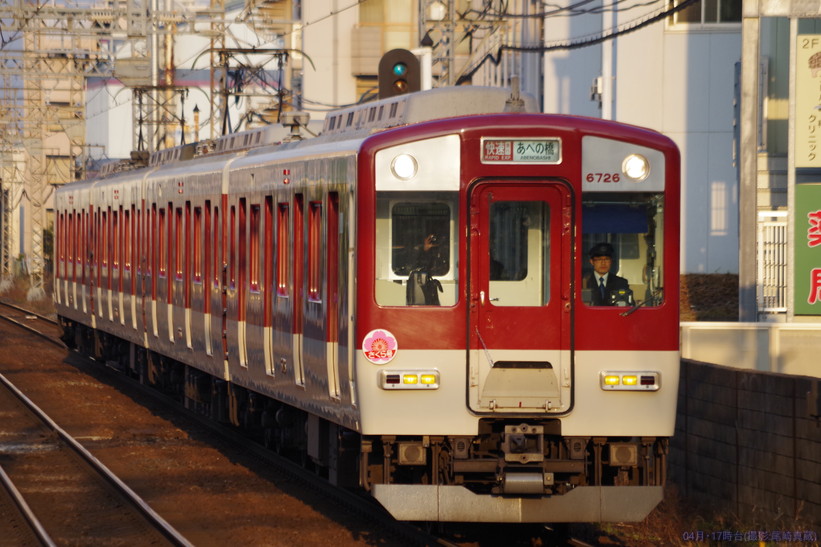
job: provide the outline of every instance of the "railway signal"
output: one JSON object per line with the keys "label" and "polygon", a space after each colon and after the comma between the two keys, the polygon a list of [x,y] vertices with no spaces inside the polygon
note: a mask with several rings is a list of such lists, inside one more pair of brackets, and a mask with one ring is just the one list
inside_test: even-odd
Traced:
{"label": "railway signal", "polygon": [[404,49],[393,49],[383,55],[380,61],[378,71],[379,97],[383,99],[412,92],[419,91],[421,84],[419,59],[411,52]]}

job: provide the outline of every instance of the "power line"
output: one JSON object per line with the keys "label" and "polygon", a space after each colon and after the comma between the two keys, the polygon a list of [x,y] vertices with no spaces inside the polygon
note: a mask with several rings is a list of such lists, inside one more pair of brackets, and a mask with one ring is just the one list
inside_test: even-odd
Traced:
{"label": "power line", "polygon": [[[501,61],[503,51],[530,52],[544,53],[551,51],[577,49],[598,44],[638,30],[665,18],[701,0],[685,0],[672,8],[662,10],[644,17],[635,19],[614,29],[603,30],[602,32],[589,35],[580,38],[556,41],[547,43],[537,46],[519,46],[508,44],[501,44],[495,54],[489,53],[468,72],[462,75],[456,85],[460,84],[470,80],[475,73],[488,61],[498,65]],[[587,3],[591,0],[583,0],[568,8],[573,8]]]}

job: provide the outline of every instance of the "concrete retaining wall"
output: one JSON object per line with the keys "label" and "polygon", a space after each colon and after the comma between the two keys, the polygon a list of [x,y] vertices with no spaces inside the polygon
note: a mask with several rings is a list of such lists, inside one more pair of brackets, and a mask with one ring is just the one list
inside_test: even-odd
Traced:
{"label": "concrete retaining wall", "polygon": [[[676,431],[671,447],[669,477],[687,498],[713,503],[745,518],[754,518],[759,522],[768,522],[785,517],[807,523],[821,523],[821,417],[821,379],[736,369],[686,360],[682,364]],[[821,362],[821,347],[816,348],[817,359]]]}
{"label": "concrete retaining wall", "polygon": [[683,358],[710,363],[716,363],[738,368],[816,377],[821,376],[821,323],[749,323],[727,322],[682,322],[681,327],[681,350]]}

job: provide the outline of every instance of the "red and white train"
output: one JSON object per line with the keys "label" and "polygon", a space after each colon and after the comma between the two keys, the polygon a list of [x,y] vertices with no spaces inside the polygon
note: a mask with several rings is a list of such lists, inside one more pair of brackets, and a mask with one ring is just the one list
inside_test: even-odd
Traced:
{"label": "red and white train", "polygon": [[[250,428],[277,450],[295,451],[335,484],[365,488],[399,520],[517,522],[627,521],[643,519],[662,498],[669,437],[673,434],[678,380],[679,153],[671,140],[656,132],[608,121],[537,113],[529,100],[522,109],[501,89],[462,87],[414,93],[329,114],[322,135],[304,140],[271,127],[156,153],[143,168],[120,167],[96,178],[63,186],[56,191],[55,301],[68,343],[176,396],[214,418]],[[630,283],[602,305],[592,305],[585,279],[591,269],[590,248],[604,241],[612,246],[611,269]]]}

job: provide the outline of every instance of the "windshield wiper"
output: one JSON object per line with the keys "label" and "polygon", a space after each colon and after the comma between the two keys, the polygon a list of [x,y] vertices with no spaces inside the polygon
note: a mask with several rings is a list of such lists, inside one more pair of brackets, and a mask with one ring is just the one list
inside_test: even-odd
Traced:
{"label": "windshield wiper", "polygon": [[630,309],[619,314],[621,316],[625,317],[630,315],[636,311],[640,308],[646,305],[655,305],[656,302],[662,302],[662,289],[658,289],[655,294],[652,295],[652,297],[636,304]]}

